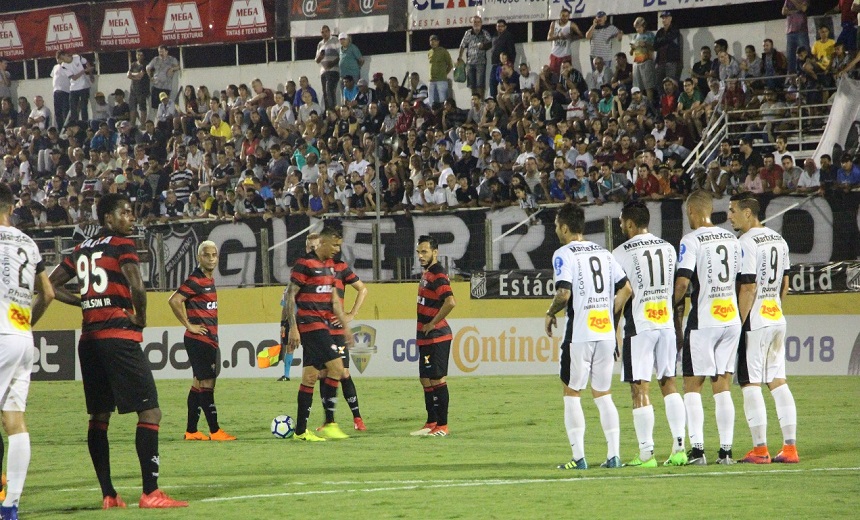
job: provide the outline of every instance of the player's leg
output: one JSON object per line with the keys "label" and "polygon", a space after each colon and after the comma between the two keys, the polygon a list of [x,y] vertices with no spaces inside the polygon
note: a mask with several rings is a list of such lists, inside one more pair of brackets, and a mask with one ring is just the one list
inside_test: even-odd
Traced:
{"label": "player's leg", "polygon": [[277,381],[290,381],[290,372],[294,357],[293,352],[288,352],[286,347],[288,343],[287,338],[288,332],[288,328],[286,327],[282,329],[281,342],[281,355],[284,365],[284,374]]}
{"label": "player's leg", "polygon": [[565,429],[568,437],[572,452],[572,457],[569,462],[559,465],[557,469],[588,469],[584,451],[584,435],[586,426],[584,414],[581,404],[581,391],[585,386],[587,375],[583,376],[583,367],[580,350],[570,343],[562,344],[560,359],[560,377],[563,388],[564,418]]}
{"label": "player's leg", "polygon": [[701,395],[701,391],[706,377],[713,374],[715,370],[713,350],[708,344],[707,329],[705,330],[688,330],[685,335],[682,351],[682,366],[684,378],[684,402],[687,418],[687,425],[691,448],[688,454],[688,464],[695,465],[703,465],[707,464],[704,452],[704,413]]}
{"label": "player's leg", "polygon": [[656,461],[653,457],[654,445],[653,435],[654,421],[654,412],[649,396],[651,373],[655,363],[655,353],[656,343],[659,336],[659,331],[644,331],[632,337],[625,337],[622,346],[622,356],[625,367],[629,364],[630,372],[624,374],[631,385],[631,395],[633,403],[632,411],[634,427],[638,443],[639,454],[636,458],[627,464],[628,466],[649,467],[657,467]]}
{"label": "player's leg", "polygon": [[432,350],[432,345],[419,346],[419,380],[422,387],[427,418],[423,427],[411,433],[414,436],[423,436],[429,434],[437,425],[437,420],[435,398],[435,389],[431,381],[431,377],[433,374],[433,365],[431,360]]}
{"label": "player's leg", "polygon": [[623,466],[620,460],[620,421],[618,412],[611,395],[611,384],[614,359],[615,341],[588,342],[585,358],[585,365],[591,377],[592,394],[599,412],[601,424],[607,444],[607,459],[600,467],[613,468],[619,468]]}
{"label": "player's leg", "polygon": [[730,388],[733,374],[736,369],[737,359],[737,352],[741,334],[741,326],[737,325],[714,330],[722,331],[715,337],[714,350],[714,357],[716,369],[716,374],[712,379],[712,386],[714,397],[716,419],[720,441],[720,447],[717,464],[733,464],[732,452],[735,418],[735,408],[731,397]]}
{"label": "player's leg", "polygon": [[325,423],[320,431],[323,437],[331,439],[343,439],[348,437],[335,422],[335,415],[337,400],[337,393],[343,373],[343,364],[335,341],[327,330],[317,330],[303,335],[303,344],[306,349],[308,344],[312,344],[316,360],[315,366],[320,368],[324,367],[326,371],[326,377],[320,380],[320,391],[325,413]]}
{"label": "player's leg", "polygon": [[[297,400],[298,406],[296,420],[296,437],[301,440],[310,440],[319,439],[318,437],[307,430],[307,424],[311,411],[315,384],[318,380],[319,370],[310,363],[314,355],[310,353],[311,349],[303,346],[304,350],[303,359],[303,363],[302,380],[299,386]],[[302,438],[307,434],[309,439]]]}
{"label": "player's leg", "polygon": [[199,399],[200,389],[198,378],[194,377],[186,400],[187,410],[187,419],[186,432],[184,436],[184,440],[208,440],[208,436],[198,431],[198,424],[201,411]]}
{"label": "player's leg", "polygon": [[450,340],[432,344],[430,360],[433,366],[430,381],[431,386],[433,389],[434,405],[436,413],[437,423],[436,427],[431,430],[428,435],[439,436],[445,436],[449,435],[448,422],[449,391],[446,379],[448,364],[448,360],[450,353]]}
{"label": "player's leg", "polygon": [[664,401],[666,416],[673,439],[671,456],[663,465],[685,465],[687,461],[685,447],[686,413],[683,400],[677,390],[675,380],[676,371],[677,351],[676,335],[673,328],[658,330],[659,338],[655,350],[655,363],[656,375]]}
{"label": "player's leg", "polygon": [[32,339],[22,336],[0,335],[3,350],[0,360],[0,407],[2,411],[2,423],[9,439],[9,454],[7,462],[7,485],[6,494],[0,507],[0,514],[5,518],[17,518],[17,507],[23,490],[30,461],[30,439],[24,418],[33,362]]}
{"label": "player's leg", "polygon": [[[190,346],[189,355],[193,373],[199,385],[198,402],[206,418],[210,434],[210,440],[217,441],[231,441],[237,438],[227,433],[220,428],[217,409],[214,396],[217,376],[216,369],[218,352],[217,348],[199,341],[186,339],[186,344]],[[191,356],[191,352],[195,353]]]}
{"label": "player's leg", "polygon": [[343,395],[353,415],[354,430],[365,431],[366,427],[361,415],[360,410],[356,387],[349,371],[349,365],[350,361],[348,352],[345,348],[341,356],[344,367],[344,371],[341,380],[341,386]]}
{"label": "player's leg", "polygon": [[783,435],[783,449],[773,458],[773,462],[790,463],[799,463],[799,458],[796,446],[797,412],[795,402],[786,380],[785,367],[785,349],[784,345],[785,331],[785,325],[779,325],[767,357],[767,378],[774,377],[767,383],[775,403],[777,415]]}
{"label": "player's leg", "polygon": [[754,448],[739,462],[754,463],[770,463],[771,459],[768,452],[766,439],[767,423],[767,414],[761,387],[764,368],[764,359],[767,349],[764,343],[767,336],[767,328],[750,331],[745,323],[740,339],[738,351],[737,374],[738,382],[742,388],[745,417],[751,433]]}

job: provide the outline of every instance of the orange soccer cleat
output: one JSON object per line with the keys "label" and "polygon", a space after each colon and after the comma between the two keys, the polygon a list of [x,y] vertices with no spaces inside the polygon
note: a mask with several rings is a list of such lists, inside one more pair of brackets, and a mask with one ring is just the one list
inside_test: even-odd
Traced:
{"label": "orange soccer cleat", "polygon": [[199,431],[191,433],[187,431],[184,435],[184,440],[204,441],[208,441],[209,437]]}
{"label": "orange soccer cleat", "polygon": [[139,503],[139,508],[168,508],[187,507],[189,502],[175,500],[166,495],[163,491],[158,489],[148,494],[142,494]]}
{"label": "orange soccer cleat", "polygon": [[222,429],[220,429],[215,432],[210,434],[209,440],[214,441],[231,441],[236,440],[236,437],[227,433]]}
{"label": "orange soccer cleat", "polygon": [[127,508],[126,503],[122,499],[118,493],[115,497],[105,496],[103,499],[103,509],[105,510],[113,508]]}
{"label": "orange soccer cleat", "polygon": [[796,445],[784,445],[782,450],[773,459],[773,463],[799,463],[799,454],[798,456]]}

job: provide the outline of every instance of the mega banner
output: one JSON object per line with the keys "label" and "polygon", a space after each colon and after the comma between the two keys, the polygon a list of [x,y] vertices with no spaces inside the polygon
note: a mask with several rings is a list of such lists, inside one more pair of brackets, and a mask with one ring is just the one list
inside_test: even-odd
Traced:
{"label": "mega banner", "polygon": [[279,38],[319,37],[322,25],[328,25],[336,37],[341,31],[349,34],[406,31],[406,0],[282,0],[277,3],[277,34]]}
{"label": "mega banner", "polygon": [[18,60],[49,57],[55,55],[57,51],[64,50],[74,53],[87,52],[93,49],[90,34],[90,5],[82,4],[0,15],[0,57],[10,60]]}

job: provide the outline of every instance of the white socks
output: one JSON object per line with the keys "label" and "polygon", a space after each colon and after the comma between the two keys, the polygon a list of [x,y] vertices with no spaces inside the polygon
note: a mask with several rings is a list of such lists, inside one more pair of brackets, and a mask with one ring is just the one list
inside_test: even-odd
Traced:
{"label": "white socks", "polygon": [[[594,401],[599,411],[601,424],[607,441],[607,460],[619,456],[620,446],[620,421],[618,413],[610,393],[595,399]],[[653,428],[653,417],[651,423]]]}
{"label": "white socks", "polygon": [[751,385],[743,387],[744,407],[744,411],[752,437],[753,447],[762,447],[767,445],[766,439],[767,431],[767,413],[761,387],[756,385]]}
{"label": "white socks", "polygon": [[665,411],[667,419],[673,439],[672,453],[681,452],[685,451],[685,438],[686,415],[683,398],[677,393],[668,394],[664,399]]}
{"label": "white socks", "polygon": [[639,457],[642,462],[652,459],[654,447],[653,432],[655,418],[652,404],[647,406],[633,409],[633,421],[639,447]]}
{"label": "white socks", "polygon": [[714,395],[716,421],[719,434],[721,448],[727,451],[731,449],[733,442],[735,415],[735,411],[730,392],[724,391]]}
{"label": "white socks", "polygon": [[8,451],[7,474],[7,493],[6,498],[3,502],[3,507],[11,507],[17,505],[23,490],[31,455],[30,440],[29,432],[26,432],[8,436],[8,441],[9,447]]}
{"label": "white socks", "polygon": [[784,384],[773,390],[771,394],[775,402],[777,415],[782,431],[785,445],[792,445],[796,444],[796,435],[797,415],[795,403],[793,396],[787,384]]}
{"label": "white socks", "polygon": [[578,461],[584,457],[584,445],[585,419],[581,404],[581,398],[572,396],[563,396],[564,408],[564,421],[566,430],[571,447],[573,460]]}
{"label": "white socks", "polygon": [[701,394],[697,392],[686,392],[683,398],[686,411],[687,421],[687,425],[691,446],[692,448],[703,449],[704,443],[703,431],[704,427],[704,412],[702,402]]}

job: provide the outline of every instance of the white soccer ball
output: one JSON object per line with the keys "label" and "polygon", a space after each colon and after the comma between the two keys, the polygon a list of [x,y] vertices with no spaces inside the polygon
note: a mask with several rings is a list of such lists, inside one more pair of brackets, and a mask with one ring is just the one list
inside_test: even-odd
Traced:
{"label": "white soccer ball", "polygon": [[271,432],[276,438],[284,439],[292,437],[295,430],[295,424],[293,418],[287,415],[279,415],[272,420],[271,427]]}

